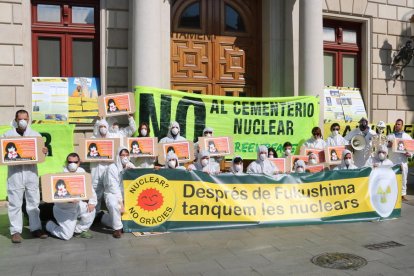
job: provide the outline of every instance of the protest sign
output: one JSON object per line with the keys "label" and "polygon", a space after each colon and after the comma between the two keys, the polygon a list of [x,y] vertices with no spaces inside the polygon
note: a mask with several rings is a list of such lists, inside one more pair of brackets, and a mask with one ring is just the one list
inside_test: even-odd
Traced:
{"label": "protest sign", "polygon": [[42,196],[42,200],[46,202],[70,202],[76,200],[87,200],[93,196],[91,178],[90,174],[86,173],[61,173],[59,174],[48,174],[41,176]]}
{"label": "protest sign", "polygon": [[42,137],[8,137],[0,139],[1,149],[1,156],[0,163],[3,165],[12,165],[35,164],[40,163],[45,160],[45,154],[41,151],[44,146],[44,142]]}

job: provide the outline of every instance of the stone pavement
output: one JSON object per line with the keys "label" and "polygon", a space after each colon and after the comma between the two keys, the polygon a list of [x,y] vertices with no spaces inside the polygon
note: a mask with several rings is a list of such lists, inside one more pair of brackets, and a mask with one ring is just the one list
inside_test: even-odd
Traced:
{"label": "stone pavement", "polygon": [[[74,238],[69,241],[63,241],[53,238],[42,240],[29,238],[29,231],[25,230],[23,243],[17,245],[11,243],[8,231],[7,207],[0,207],[0,275],[16,276],[21,275],[103,275],[254,275],[414,275],[414,206],[403,203],[402,218],[387,221],[284,227],[253,228],[247,229],[186,232],[179,232],[147,237],[136,237],[131,234],[124,234],[123,238],[116,240],[109,234],[97,229],[93,232],[94,238],[89,240]],[[352,253],[367,259],[368,264],[357,270],[337,270],[318,267],[310,262],[311,257],[328,252]],[[365,249],[364,245],[395,240],[405,246],[379,250]],[[414,196],[409,196],[410,203],[414,205]]]}

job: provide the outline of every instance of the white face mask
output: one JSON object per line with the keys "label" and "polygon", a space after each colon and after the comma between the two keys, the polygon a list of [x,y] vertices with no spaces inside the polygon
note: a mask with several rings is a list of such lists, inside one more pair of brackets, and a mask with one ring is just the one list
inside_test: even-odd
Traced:
{"label": "white face mask", "polygon": [[296,170],[297,173],[303,173],[304,172],[304,168],[300,167],[299,166]]}
{"label": "white face mask", "polygon": [[346,165],[350,165],[351,163],[351,159],[345,159],[344,162]]}
{"label": "white face mask", "polygon": [[128,164],[129,162],[129,158],[128,157],[124,157],[121,159],[121,163],[124,165]]}
{"label": "white face mask", "polygon": [[26,120],[22,119],[18,121],[18,124],[19,128],[23,129],[27,129],[26,128],[28,124]]}
{"label": "white face mask", "polygon": [[204,136],[206,137],[212,137],[212,135],[213,134],[209,133]]}
{"label": "white face mask", "polygon": [[381,161],[385,160],[386,156],[384,153],[379,153],[378,156]]}
{"label": "white face mask", "polygon": [[100,134],[104,136],[107,134],[107,128],[105,127],[103,127],[99,129]]}
{"label": "white face mask", "polygon": [[141,132],[140,132],[143,137],[146,137],[147,135],[147,130],[145,129],[141,129]]}
{"label": "white face mask", "polygon": [[176,168],[176,160],[172,160],[168,161],[168,164],[169,168]]}
{"label": "white face mask", "polygon": [[209,161],[208,159],[202,159],[201,162],[202,166],[204,167],[208,165]]}
{"label": "white face mask", "polygon": [[331,132],[333,133],[332,134],[335,136],[337,136],[339,133],[339,131],[335,130]]}
{"label": "white face mask", "polygon": [[116,133],[117,132],[119,131],[119,126],[113,126],[112,129],[112,131]]}
{"label": "white face mask", "polygon": [[179,130],[178,132],[178,128],[174,127],[175,128],[172,128],[171,132],[174,136],[178,134]]}
{"label": "white face mask", "polygon": [[316,159],[311,159],[308,161],[312,164],[317,164],[317,163]]}
{"label": "white face mask", "polygon": [[234,166],[236,172],[241,172],[242,170],[242,165],[240,164],[238,164]]}
{"label": "white face mask", "polygon": [[285,155],[290,155],[291,154],[291,150],[290,149],[286,149],[285,151]]}
{"label": "white face mask", "polygon": [[264,161],[266,159],[267,155],[263,153],[262,154],[261,153],[259,157],[261,161]]}
{"label": "white face mask", "polygon": [[78,164],[76,163],[69,163],[67,167],[70,172],[75,172],[77,170],[78,166]]}

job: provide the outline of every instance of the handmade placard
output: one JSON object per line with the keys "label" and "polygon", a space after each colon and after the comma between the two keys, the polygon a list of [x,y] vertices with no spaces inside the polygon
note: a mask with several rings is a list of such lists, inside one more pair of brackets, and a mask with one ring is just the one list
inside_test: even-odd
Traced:
{"label": "handmade placard", "polygon": [[232,155],[233,153],[233,145],[232,138],[230,137],[199,137],[199,142],[200,148],[201,146],[203,150],[207,150],[210,154],[210,156],[221,156]]}
{"label": "handmade placard", "polygon": [[316,165],[308,165],[306,168],[306,172],[309,172],[314,173],[323,171],[325,169],[325,165],[323,164],[320,164]]}
{"label": "handmade placard", "polygon": [[342,160],[342,155],[343,151],[347,148],[344,146],[330,146],[325,149],[325,162],[330,165],[336,165],[341,164]]}
{"label": "handmade placard", "polygon": [[414,153],[414,140],[408,140],[396,138],[393,143],[393,150],[394,152],[403,153],[407,152],[412,153]]}
{"label": "handmade placard", "polygon": [[324,149],[321,149],[307,148],[303,146],[302,146],[300,150],[300,154],[303,155],[307,155],[307,156],[311,153],[315,153],[317,156],[318,157],[317,160],[318,163],[324,163],[326,159],[325,157],[325,153]]}
{"label": "handmade placard", "polygon": [[67,202],[79,200],[87,200],[93,195],[92,189],[91,178],[90,174],[86,173],[60,173],[58,174],[48,174],[41,176],[42,198],[43,201],[51,203],[54,202]]}
{"label": "handmade placard", "polygon": [[41,151],[44,146],[44,141],[42,137],[8,137],[6,138],[1,138],[1,158],[0,163],[4,165],[12,165],[35,164],[40,163],[45,160],[45,154]]}
{"label": "handmade placard", "polygon": [[104,117],[116,116],[134,113],[135,111],[135,102],[133,93],[127,92],[129,93],[119,93],[99,96],[98,100],[99,110],[99,116]]}
{"label": "handmade placard", "polygon": [[82,162],[114,162],[115,160],[116,151],[118,148],[120,143],[119,138],[92,138],[88,139],[79,139],[79,152]]}
{"label": "handmade placard", "polygon": [[152,157],[157,156],[157,146],[158,138],[154,137],[127,137],[126,139],[125,137],[127,147],[130,153],[130,157],[134,157],[138,158],[143,157]]}
{"label": "handmade placard", "polygon": [[194,146],[192,142],[188,141],[179,141],[181,142],[164,143],[158,144],[158,163],[164,165],[166,160],[167,152],[172,151],[177,155],[179,163],[184,163],[189,162],[194,160]]}
{"label": "handmade placard", "polygon": [[278,172],[280,173],[284,173],[288,172],[286,164],[287,163],[287,159],[285,158],[269,158],[270,161],[278,168]]}
{"label": "handmade placard", "polygon": [[287,172],[292,171],[294,171],[294,166],[296,161],[298,160],[302,160],[306,163],[304,164],[308,164],[308,156],[304,155],[292,155],[287,157]]}

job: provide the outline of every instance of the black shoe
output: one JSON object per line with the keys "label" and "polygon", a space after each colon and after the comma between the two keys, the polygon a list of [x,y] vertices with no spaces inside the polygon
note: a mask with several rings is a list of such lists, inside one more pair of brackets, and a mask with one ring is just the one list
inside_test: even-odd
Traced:
{"label": "black shoe", "polygon": [[36,238],[45,239],[49,236],[47,234],[42,231],[43,230],[37,229],[39,230],[36,230],[32,232],[31,232],[33,237]]}
{"label": "black shoe", "polygon": [[102,217],[104,214],[104,212],[103,211],[99,211],[101,212],[97,213],[93,222],[93,225],[100,224],[101,222]]}

